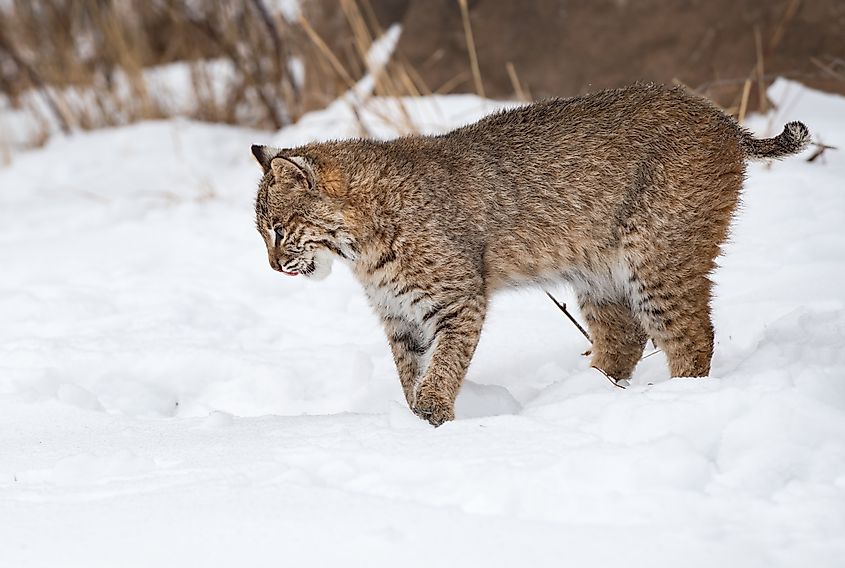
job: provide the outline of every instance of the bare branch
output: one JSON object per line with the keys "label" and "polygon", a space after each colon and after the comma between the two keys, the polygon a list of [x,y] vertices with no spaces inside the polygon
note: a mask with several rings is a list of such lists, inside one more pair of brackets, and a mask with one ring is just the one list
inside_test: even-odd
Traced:
{"label": "bare branch", "polygon": [[588,341],[592,343],[592,341],[588,333],[577,321],[568,311],[565,303],[561,303],[553,296],[546,290],[546,294],[582,334]]}

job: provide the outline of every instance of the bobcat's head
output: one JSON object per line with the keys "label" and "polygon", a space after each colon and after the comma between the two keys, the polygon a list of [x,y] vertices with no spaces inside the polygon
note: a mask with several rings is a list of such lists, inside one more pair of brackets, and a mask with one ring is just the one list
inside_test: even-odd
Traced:
{"label": "bobcat's head", "polygon": [[251,151],[265,172],[259,186],[255,207],[257,228],[265,242],[270,266],[275,270],[290,276],[302,275],[320,280],[330,274],[333,257],[338,256],[353,261],[357,252],[355,242],[346,225],[343,213],[342,180],[334,173],[325,171],[313,157],[307,157],[303,152],[253,145]]}

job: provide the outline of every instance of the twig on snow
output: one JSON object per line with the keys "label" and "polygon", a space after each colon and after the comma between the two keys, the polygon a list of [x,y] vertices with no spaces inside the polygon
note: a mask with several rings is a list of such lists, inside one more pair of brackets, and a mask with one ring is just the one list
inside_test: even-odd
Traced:
{"label": "twig on snow", "polygon": [[564,314],[589,342],[592,343],[592,339],[590,337],[588,333],[568,311],[565,303],[560,302],[551,294],[547,291],[545,291],[546,294],[553,302]]}
{"label": "twig on snow", "polygon": [[655,350],[641,357],[640,361],[641,361],[654,355],[662,351],[659,349],[655,349]]}
{"label": "twig on snow", "polygon": [[[565,303],[560,302],[549,292],[545,291],[546,294],[559,309],[592,345],[592,340],[588,333],[568,311]],[[629,384],[628,380],[616,380],[601,368],[592,366],[603,375],[615,386],[622,389],[626,389]],[[656,349],[650,353],[641,357],[641,361],[661,351],[660,349]],[[589,355],[591,351],[589,348],[583,355]]]}
{"label": "twig on snow", "polygon": [[628,380],[623,379],[621,380],[616,380],[605,371],[597,366],[592,366],[592,368],[598,371],[605,377],[616,387],[625,390],[629,384]]}
{"label": "twig on snow", "polygon": [[812,162],[823,155],[826,150],[838,150],[838,148],[833,146],[827,145],[820,142],[814,142],[810,144],[816,148],[812,154],[807,158],[806,162]]}

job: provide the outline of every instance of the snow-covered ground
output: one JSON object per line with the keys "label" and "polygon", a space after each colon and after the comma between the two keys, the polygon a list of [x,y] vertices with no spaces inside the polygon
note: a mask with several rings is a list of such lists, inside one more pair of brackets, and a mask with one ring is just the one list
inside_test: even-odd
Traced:
{"label": "snow-covered ground", "polygon": [[[538,289],[497,297],[458,404],[458,420],[434,430],[406,410],[386,343],[357,285],[342,265],[322,284],[280,277],[267,266],[263,243],[253,227],[252,199],[259,172],[248,151],[254,141],[290,146],[312,139],[359,135],[360,127],[342,101],[277,135],[180,121],[149,123],[55,140],[40,150],[19,154],[0,173],[0,567],[73,566],[700,566],[842,566],[845,542],[845,100],[779,80],[769,93],[781,110],[750,123],[759,134],[775,134],[787,119],[803,119],[820,140],[840,148],[809,164],[802,158],[751,167],[743,204],[721,262],[714,312],[718,340],[711,379],[669,379],[661,353],[643,360],[628,390],[616,389],[587,365],[585,341]],[[472,96],[407,101],[408,112],[430,132],[473,120],[494,107]],[[388,137],[393,128],[366,114],[367,130]]]}

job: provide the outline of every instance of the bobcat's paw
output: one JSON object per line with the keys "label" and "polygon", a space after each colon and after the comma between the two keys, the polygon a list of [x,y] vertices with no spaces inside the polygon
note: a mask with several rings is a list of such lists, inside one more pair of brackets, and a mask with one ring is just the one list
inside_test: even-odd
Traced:
{"label": "bobcat's paw", "polygon": [[441,392],[435,389],[426,388],[423,386],[418,391],[412,409],[414,413],[434,426],[437,427],[446,422],[454,419],[454,405],[450,398]]}

